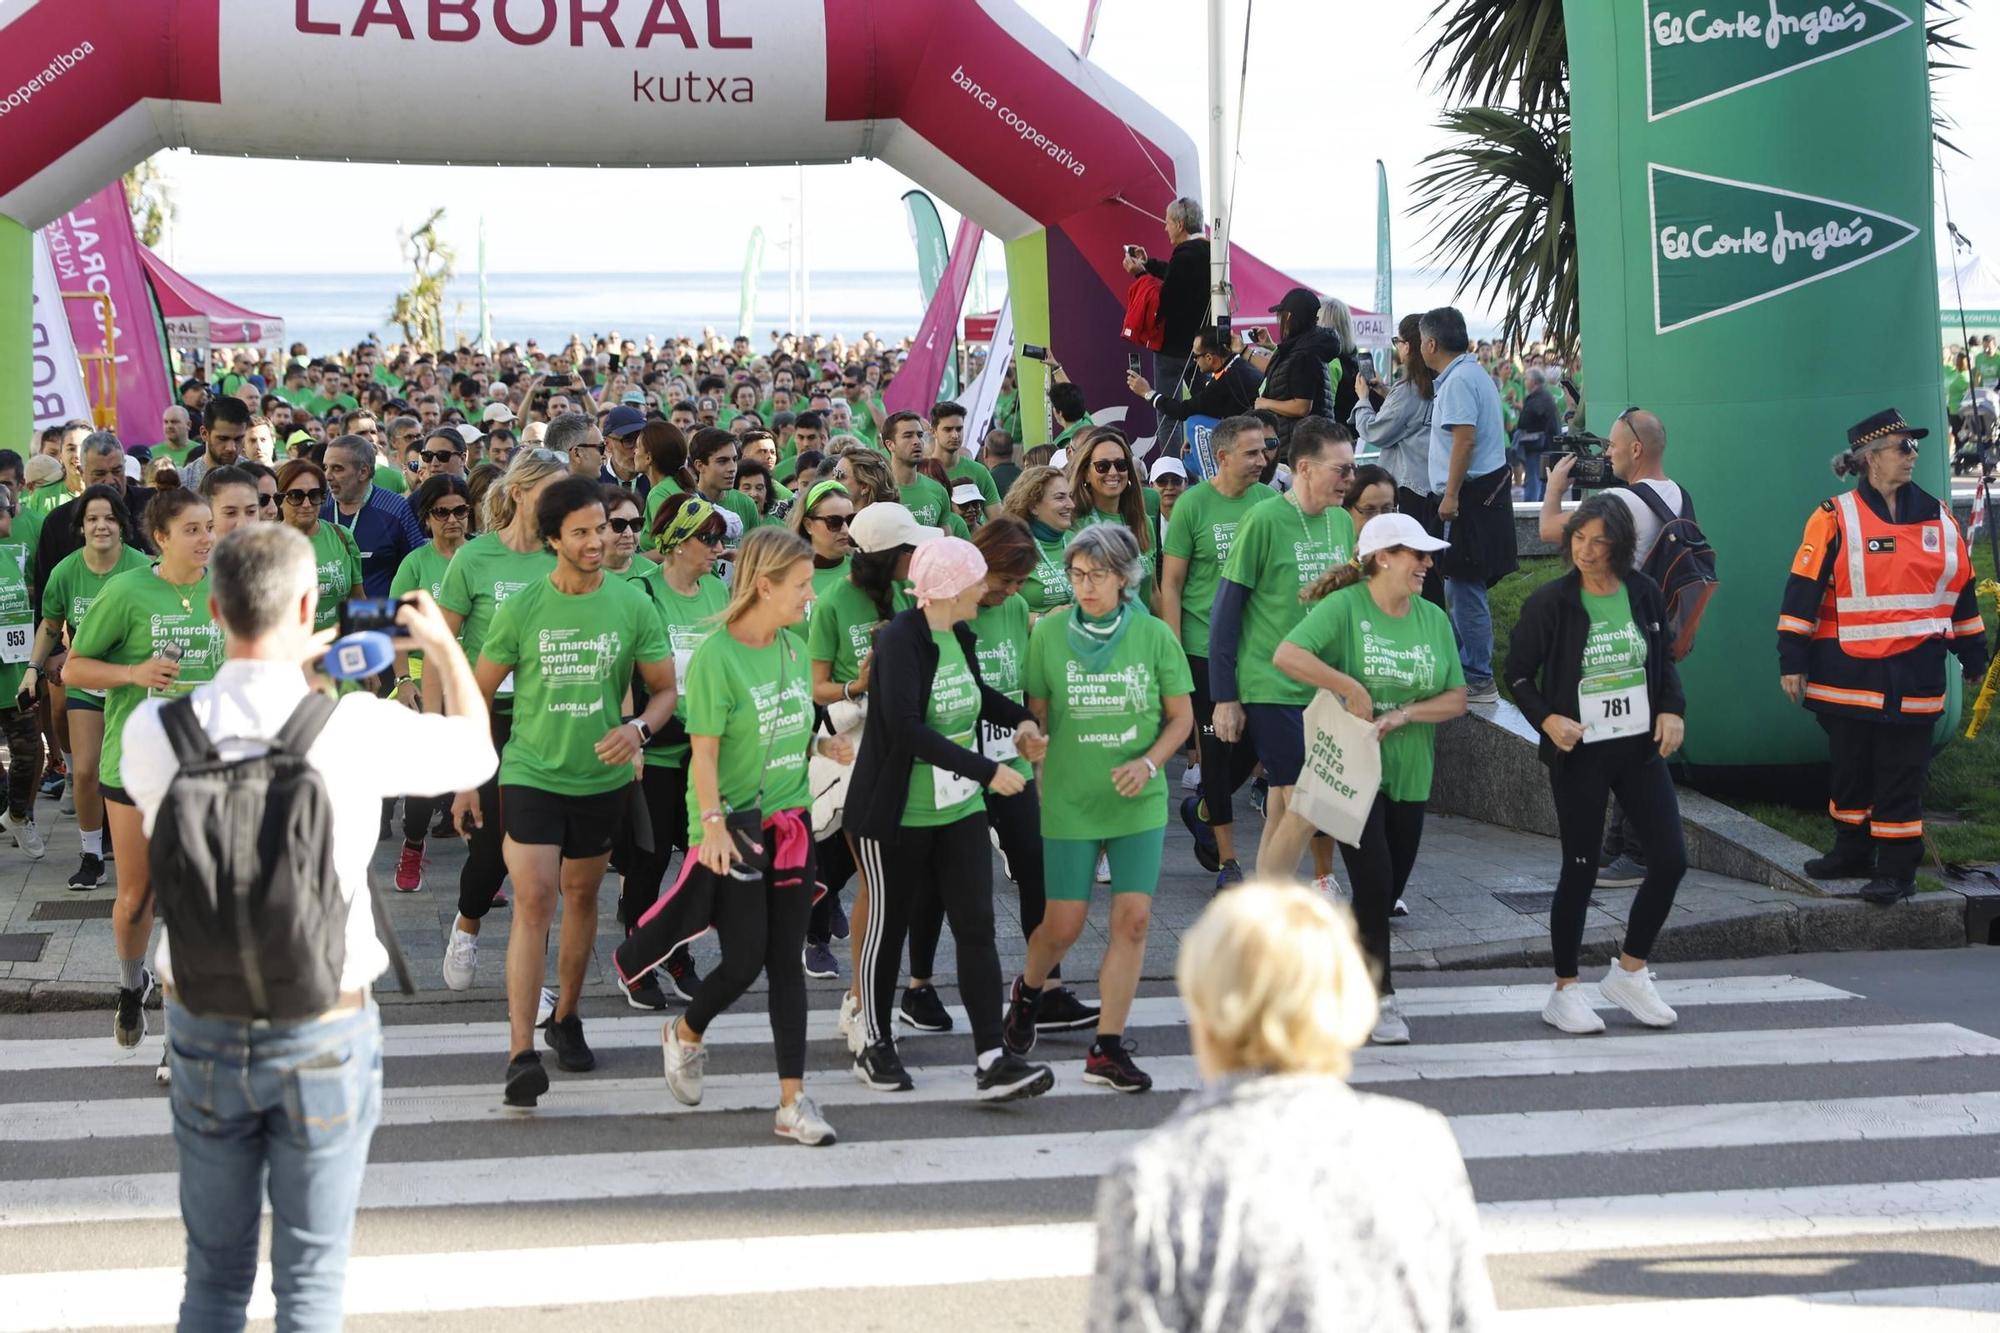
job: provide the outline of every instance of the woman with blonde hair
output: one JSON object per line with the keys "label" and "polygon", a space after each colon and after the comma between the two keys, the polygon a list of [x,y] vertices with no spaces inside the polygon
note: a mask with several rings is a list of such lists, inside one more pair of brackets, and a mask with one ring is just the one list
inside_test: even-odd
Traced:
{"label": "woman with blonde hair", "polygon": [[1099,1190],[1097,1212],[1098,1257],[1087,1326],[1095,1333],[1137,1328],[1249,1333],[1312,1328],[1365,1328],[1377,1333],[1476,1333],[1493,1318],[1494,1302],[1480,1247],[1475,1203],[1458,1146],[1443,1115],[1402,1100],[1355,1092],[1346,1083],[1353,1053],[1375,1024],[1375,995],[1345,912],[1306,889],[1248,883],[1214,899],[1182,941],[1176,974],[1198,1067],[1207,1086],[1112,1166]]}
{"label": "woman with blonde hair", "polygon": [[1099,523],[1121,523],[1134,535],[1148,574],[1144,599],[1150,607],[1157,570],[1157,547],[1140,470],[1125,435],[1115,427],[1104,426],[1086,429],[1069,452],[1068,479],[1076,509],[1071,536]]}
{"label": "woman with blonde hair", "polygon": [[864,447],[850,450],[830,459],[823,472],[825,479],[839,482],[847,491],[857,513],[872,504],[897,500],[898,492],[886,458],[873,450]]}
{"label": "woman with blonde hair", "polygon": [[1075,520],[1076,504],[1068,477],[1058,469],[1044,464],[1025,467],[1003,500],[1003,512],[1028,526],[1039,555],[1034,570],[1020,591],[1031,609],[1038,615],[1073,601],[1063,556]]}

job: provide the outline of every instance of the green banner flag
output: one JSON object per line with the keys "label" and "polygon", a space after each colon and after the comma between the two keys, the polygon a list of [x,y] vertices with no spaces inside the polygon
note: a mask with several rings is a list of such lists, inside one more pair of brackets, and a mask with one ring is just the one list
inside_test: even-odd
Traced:
{"label": "green banner flag", "polygon": [[[917,255],[917,272],[922,303],[927,308],[935,296],[949,260],[949,243],[935,203],[925,191],[911,189],[902,196],[911,237]],[[944,372],[940,388],[940,399],[954,399],[959,388],[955,349]]]}
{"label": "green banner flag", "polygon": [[[1376,311],[1389,321],[1393,330],[1397,316],[1393,306],[1393,292],[1390,203],[1385,164],[1379,158],[1376,163],[1378,175],[1378,198],[1377,247],[1374,301]],[[1379,364],[1389,356],[1387,352],[1378,354],[1378,372],[1387,373],[1387,364]]]}
{"label": "green banner flag", "polygon": [[[1823,762],[1826,741],[1810,715],[1782,695],[1776,656],[1776,607],[1807,517],[1821,500],[1847,487],[1828,470],[1850,424],[1889,406],[1932,431],[1916,481],[1937,496],[1946,494],[1931,174],[1930,111],[1921,0],[1766,0],[1721,6],[1701,0],[1596,0],[1566,6],[1587,423],[1601,434],[1630,403],[1658,413],[1667,430],[1666,472],[1685,487],[1718,554],[1722,582],[1682,671],[1689,699],[1685,756],[1695,770],[1743,775]],[[1954,723],[1957,682],[1942,727]]]}
{"label": "green banner flag", "polygon": [[754,338],[753,330],[763,267],[764,235],[760,226],[754,226],[749,236],[741,282],[737,336]]}

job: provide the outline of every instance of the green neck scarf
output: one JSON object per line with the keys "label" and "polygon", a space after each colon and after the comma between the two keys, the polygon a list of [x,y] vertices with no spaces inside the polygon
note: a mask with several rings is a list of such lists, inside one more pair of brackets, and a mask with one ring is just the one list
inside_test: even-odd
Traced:
{"label": "green neck scarf", "polygon": [[1127,630],[1131,616],[1130,603],[1121,600],[1116,609],[1105,617],[1090,617],[1077,606],[1072,607],[1066,621],[1067,638],[1073,654],[1085,669],[1094,673],[1102,671],[1115,653]]}
{"label": "green neck scarf", "polygon": [[1043,544],[1061,543],[1065,539],[1066,535],[1063,531],[1055,529],[1036,518],[1030,518],[1031,533],[1037,541]]}

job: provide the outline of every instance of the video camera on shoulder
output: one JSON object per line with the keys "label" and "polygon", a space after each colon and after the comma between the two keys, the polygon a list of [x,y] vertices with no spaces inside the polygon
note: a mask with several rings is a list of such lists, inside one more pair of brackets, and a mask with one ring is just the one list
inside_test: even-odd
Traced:
{"label": "video camera on shoulder", "polygon": [[1604,489],[1620,485],[1607,452],[1607,438],[1574,428],[1574,420],[1583,403],[1580,389],[1572,378],[1564,376],[1561,383],[1564,390],[1577,406],[1564,414],[1562,428],[1550,436],[1543,454],[1545,476],[1565,453],[1577,459],[1569,477],[1569,484],[1582,489]]}
{"label": "video camera on shoulder", "polygon": [[397,623],[396,616],[404,601],[394,597],[362,597],[351,597],[342,603],[338,610],[338,635],[343,638],[351,634],[374,631],[384,633],[394,637],[408,637],[408,630]]}

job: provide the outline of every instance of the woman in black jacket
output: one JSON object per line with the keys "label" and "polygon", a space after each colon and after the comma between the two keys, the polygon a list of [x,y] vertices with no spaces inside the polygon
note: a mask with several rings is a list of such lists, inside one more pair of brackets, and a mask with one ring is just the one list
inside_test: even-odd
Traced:
{"label": "woman in black jacket", "polygon": [[1629,910],[1624,950],[1599,986],[1604,997],[1654,1028],[1672,1026],[1677,1016],[1659,997],[1644,962],[1671,907],[1687,863],[1676,794],[1665,760],[1682,741],[1684,698],[1666,638],[1663,598],[1657,585],[1633,568],[1636,529],[1625,505],[1602,492],[1586,499],[1565,525],[1563,554],[1572,572],[1538,589],[1524,605],[1504,667],[1517,705],[1542,734],[1540,757],[1549,766],[1564,858],[1549,922],[1556,984],[1541,1014],[1545,1022],[1569,1033],[1600,1033],[1606,1025],[1576,987],[1581,942],[1609,794],[1615,794],[1646,849],[1647,873]]}
{"label": "woman in black jacket", "polygon": [[1006,797],[1025,790],[1021,773],[980,753],[977,739],[981,722],[1013,729],[1017,752],[1032,762],[1041,760],[1045,742],[1028,709],[983,682],[975,637],[967,626],[986,590],[986,562],[970,541],[946,537],[919,544],[909,566],[916,606],[898,613],[875,636],[870,724],[865,730],[843,817],[875,899],[871,906],[858,976],[867,1043],[853,1066],[857,1078],[872,1089],[901,1092],[914,1086],[896,1051],[890,1025],[891,1003],[911,914],[924,895],[938,894],[956,943],[961,993],[974,1035],[976,1097],[996,1101],[1041,1095],[1053,1085],[1053,1072],[1006,1050],[1002,1042],[1001,979],[995,941],[989,825],[981,788]]}

